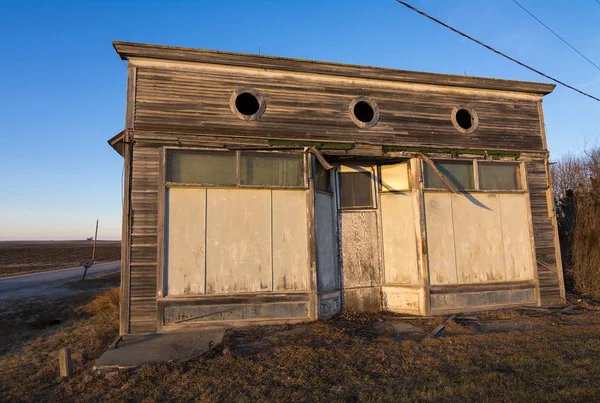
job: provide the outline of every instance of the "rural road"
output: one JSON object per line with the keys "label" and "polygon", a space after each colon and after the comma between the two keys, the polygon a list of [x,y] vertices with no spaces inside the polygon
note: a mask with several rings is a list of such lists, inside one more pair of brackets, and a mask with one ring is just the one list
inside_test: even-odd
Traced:
{"label": "rural road", "polygon": [[[19,297],[25,297],[48,292],[52,288],[56,287],[72,280],[80,279],[84,270],[82,266],[78,267],[35,273],[14,276],[0,277],[0,299],[14,298]],[[96,264],[89,268],[85,278],[100,274],[117,271],[120,269],[120,262],[113,262]]]}

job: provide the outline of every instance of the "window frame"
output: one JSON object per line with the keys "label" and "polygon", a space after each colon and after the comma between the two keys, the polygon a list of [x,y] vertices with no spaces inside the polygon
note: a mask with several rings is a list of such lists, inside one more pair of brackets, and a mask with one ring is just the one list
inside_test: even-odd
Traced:
{"label": "window frame", "polygon": [[[378,204],[377,197],[378,195],[378,188],[376,185],[379,180],[377,172],[377,165],[371,165],[349,164],[339,165],[336,173],[337,199],[338,207],[340,211],[378,210]],[[371,193],[371,206],[345,207],[341,205],[342,197],[342,192],[341,185],[342,181],[340,177],[344,173],[367,173],[370,175]]]}
{"label": "window frame", "polygon": [[[527,193],[528,191],[523,161],[507,160],[488,160],[472,158],[431,158],[435,164],[439,161],[444,162],[471,162],[473,166],[474,189],[456,189],[461,193],[513,193],[518,194],[523,193]],[[517,181],[518,189],[510,190],[480,190],[479,169],[478,165],[480,162],[498,164],[509,164],[516,167],[517,175]],[[421,179],[423,183],[423,191],[430,192],[448,192],[448,190],[444,188],[429,188],[425,186],[425,164],[421,159]]]}
{"label": "window frame", "polygon": [[[222,148],[190,147],[172,147],[163,147],[165,155],[164,162],[162,169],[164,177],[164,186],[168,188],[181,187],[210,188],[226,188],[235,189],[239,188],[254,189],[299,189],[304,190],[308,189],[307,160],[307,153],[300,151],[287,150],[283,151],[259,150],[231,150]],[[203,183],[185,183],[168,181],[168,165],[169,153],[175,151],[195,151],[201,154],[209,154],[226,153],[235,155],[236,173],[236,181],[235,185],[230,185]],[[302,176],[300,185],[296,186],[264,185],[257,185],[241,184],[241,179],[240,158],[243,151],[255,153],[264,153],[267,155],[288,154],[301,155]]]}

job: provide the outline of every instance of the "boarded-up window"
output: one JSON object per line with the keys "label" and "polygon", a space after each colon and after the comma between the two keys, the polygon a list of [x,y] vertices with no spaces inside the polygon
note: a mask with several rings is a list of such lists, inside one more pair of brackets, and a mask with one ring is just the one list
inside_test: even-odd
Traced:
{"label": "boarded-up window", "polygon": [[331,192],[330,183],[330,171],[326,170],[318,161],[315,165],[315,181],[316,191]]}
{"label": "boarded-up window", "polygon": [[303,154],[281,154],[258,153],[242,153],[240,157],[240,184],[247,185],[295,187],[302,186],[304,181]]}
{"label": "boarded-up window", "polygon": [[381,187],[382,191],[401,191],[410,189],[408,169],[408,161],[392,165],[384,165],[380,166],[381,176]]}
{"label": "boarded-up window", "polygon": [[[439,171],[458,189],[474,189],[474,176],[473,163],[470,161],[436,161],[435,163]],[[426,164],[424,166],[425,188],[441,189],[445,189],[439,177],[433,169]]]}
{"label": "boarded-up window", "polygon": [[167,155],[167,182],[218,185],[236,185],[236,157],[235,153],[227,152],[210,152],[212,153],[182,150],[170,150]]}
{"label": "boarded-up window", "polygon": [[342,208],[370,208],[374,207],[373,198],[373,192],[372,175],[368,172],[341,172],[339,176],[340,198],[340,204]]}
{"label": "boarded-up window", "polygon": [[519,190],[518,169],[518,164],[502,163],[493,163],[479,162],[478,166],[479,182],[479,188],[482,190]]}

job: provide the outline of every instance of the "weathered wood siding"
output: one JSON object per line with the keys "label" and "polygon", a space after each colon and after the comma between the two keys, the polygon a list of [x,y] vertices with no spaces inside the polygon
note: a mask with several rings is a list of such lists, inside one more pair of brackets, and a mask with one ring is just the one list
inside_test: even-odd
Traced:
{"label": "weathered wood siding", "polygon": [[554,201],[549,199],[549,181],[545,160],[541,158],[525,157],[526,163],[527,180],[528,184],[533,225],[538,276],[540,287],[540,294],[543,305],[559,304],[565,302],[561,297],[561,281],[556,257],[557,253],[555,241],[555,230],[552,217],[553,211],[548,207],[553,205]]}
{"label": "weathered wood siding", "polygon": [[344,304],[346,309],[354,311],[378,311],[381,307],[380,293],[381,281],[381,248],[379,236],[378,215],[376,210],[369,210],[355,211],[349,210],[340,213],[342,245]]}
{"label": "weathered wood siding", "polygon": [[[542,150],[537,98],[482,90],[462,90],[414,84],[401,86],[397,83],[371,80],[356,80],[314,75],[300,75],[255,69],[211,68],[196,64],[195,69],[159,67],[138,67],[135,125],[136,130],[196,134],[207,136],[227,136],[297,140],[301,139],[357,142],[387,145],[450,147],[464,148]],[[251,122],[240,119],[233,114],[230,108],[230,99],[232,92],[244,87],[255,88],[262,93],[266,101],[266,110],[260,119]],[[360,129],[351,120],[348,110],[349,103],[357,96],[367,96],[377,102],[381,110],[379,123],[368,129]],[[451,123],[452,108],[466,104],[478,113],[480,127],[471,135],[465,135],[458,132]]]}
{"label": "weathered wood siding", "polygon": [[159,175],[159,149],[152,147],[133,146],[133,156],[131,186],[131,207],[132,213],[131,249],[130,270],[131,276],[130,295],[130,333],[136,333],[152,332],[157,330],[157,276],[158,254],[158,232]]}

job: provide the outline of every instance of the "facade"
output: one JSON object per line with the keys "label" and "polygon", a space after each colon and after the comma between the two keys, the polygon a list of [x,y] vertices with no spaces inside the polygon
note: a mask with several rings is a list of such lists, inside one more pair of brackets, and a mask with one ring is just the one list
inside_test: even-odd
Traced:
{"label": "facade", "polygon": [[297,322],[329,317],[344,309],[359,311],[385,310],[416,315],[431,315],[524,305],[562,304],[565,296],[542,112],[542,97],[553,90],[554,85],[446,75],[149,45],[115,42],[114,47],[122,59],[128,61],[126,129],[108,141],[124,158],[124,185],[121,334],[177,330],[198,325]]}

